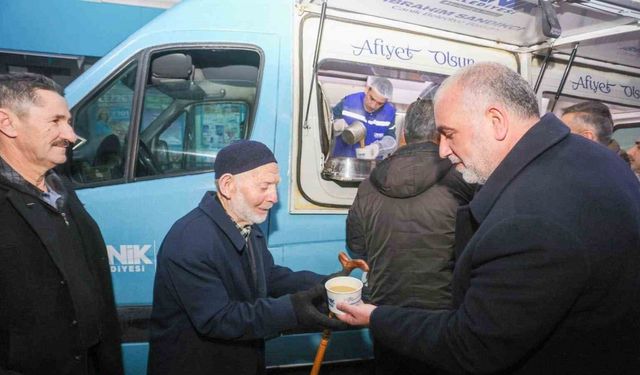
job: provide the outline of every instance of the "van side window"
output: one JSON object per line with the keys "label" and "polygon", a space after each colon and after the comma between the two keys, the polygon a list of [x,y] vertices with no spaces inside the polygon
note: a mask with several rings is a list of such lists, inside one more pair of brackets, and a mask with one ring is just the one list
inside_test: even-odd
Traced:
{"label": "van side window", "polygon": [[260,66],[260,56],[256,51],[225,48],[163,51],[152,55],[150,68],[146,83],[138,143],[138,157],[135,168],[135,177],[144,177],[180,174],[213,170],[213,165],[217,152],[226,145],[249,136],[251,115],[255,106]]}
{"label": "van side window", "polygon": [[71,176],[74,182],[81,185],[120,179],[124,177],[124,165],[127,136],[131,121],[131,112],[133,100],[137,65],[133,63],[115,77],[89,101],[82,106],[76,113],[74,119],[74,129],[81,140],[74,146],[71,165]]}

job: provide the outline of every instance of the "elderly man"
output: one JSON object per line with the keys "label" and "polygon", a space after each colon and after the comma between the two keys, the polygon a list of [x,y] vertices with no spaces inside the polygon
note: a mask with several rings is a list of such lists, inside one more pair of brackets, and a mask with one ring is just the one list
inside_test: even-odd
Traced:
{"label": "elderly man", "polygon": [[346,96],[332,109],[334,120],[333,125],[334,135],[338,135],[357,121],[363,124],[366,130],[364,141],[365,147],[361,148],[359,144],[348,144],[340,136],[336,137],[332,157],[354,157],[371,160],[387,155],[394,151],[397,144],[395,132],[395,107],[389,101],[393,94],[393,87],[390,81],[383,77],[370,77],[364,91]]}
{"label": "elderly man", "polygon": [[374,338],[400,351],[452,373],[549,374],[637,374],[640,364],[640,194],[637,181],[625,163],[613,153],[583,138],[570,134],[569,129],[551,113],[539,119],[536,97],[527,83],[516,73],[497,63],[480,63],[464,68],[446,80],[435,97],[436,123],[441,134],[440,155],[448,157],[463,173],[464,180],[483,184],[469,205],[459,210],[457,234],[470,233],[469,238],[459,235],[456,240],[466,245],[455,265],[453,281],[454,308],[447,312],[367,305],[338,307],[348,313],[342,319],[353,324],[369,325]]}
{"label": "elderly man", "polygon": [[[378,164],[368,179],[362,182],[347,218],[347,244],[352,251],[365,257],[371,267],[368,285],[371,289],[371,301],[376,304],[433,309],[451,309],[451,284],[455,245],[454,232],[456,212],[459,205],[468,203],[473,194],[473,187],[465,183],[450,161],[438,156],[438,135],[433,114],[433,104],[431,100],[419,99],[410,105],[406,113],[404,132],[407,145],[400,148],[392,155]],[[424,374],[425,363],[397,353],[394,348],[376,340],[374,346],[376,374],[397,375]]]}
{"label": "elderly man", "polygon": [[343,324],[320,313],[311,300],[323,301],[325,292],[321,282],[324,276],[306,271],[294,272],[287,268],[275,265],[264,236],[258,225],[266,220],[269,211],[277,201],[276,186],[280,180],[278,166],[272,153],[264,144],[253,141],[240,141],[224,148],[218,154],[214,164],[217,192],[207,192],[198,207],[176,222],[167,235],[159,252],[155,282],[151,327],[149,375],[180,374],[198,375],[203,374],[259,374],[265,372],[264,353],[264,339],[300,325],[320,325],[332,328],[339,327]]}
{"label": "elderly man", "polygon": [[64,374],[72,375],[123,374],[118,325],[104,240],[96,224],[85,210],[71,187],[51,169],[65,162],[67,148],[75,142],[76,136],[70,125],[70,114],[60,88],[47,77],[26,73],[0,75],[0,223],[0,263],[3,268],[0,274],[0,373],[29,375]]}

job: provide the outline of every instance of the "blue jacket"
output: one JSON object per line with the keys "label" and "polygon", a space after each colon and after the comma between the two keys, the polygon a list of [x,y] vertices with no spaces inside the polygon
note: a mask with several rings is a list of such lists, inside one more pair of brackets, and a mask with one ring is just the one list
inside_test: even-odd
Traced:
{"label": "blue jacket", "polygon": [[[453,373],[548,374],[637,374],[640,368],[640,185],[625,162],[605,147],[575,135],[552,114],[547,114],[521,139],[496,169],[468,206],[460,210],[456,230],[457,241],[467,243],[454,267],[453,286],[454,310],[448,311],[408,310],[387,306],[378,307],[371,316],[371,330],[375,338],[404,353],[421,359]],[[473,234],[467,239],[460,237],[461,233]]]}
{"label": "blue jacket", "polygon": [[[343,98],[332,110],[335,119],[344,119],[349,126],[354,121],[360,121],[365,125],[367,132],[365,139],[365,145],[369,145],[385,136],[390,136],[396,139],[395,132],[395,115],[396,111],[394,106],[387,102],[378,110],[370,113],[365,110],[364,105],[365,92],[360,92],[349,95]],[[356,157],[355,150],[359,146],[356,144],[350,145],[343,141],[341,137],[337,137],[335,143],[335,147],[332,155],[336,157]]]}
{"label": "blue jacket", "polygon": [[322,276],[306,271],[294,272],[287,268],[275,265],[264,236],[257,225],[253,226],[249,239],[255,258],[257,282],[255,284],[249,261],[246,241],[222,207],[214,192],[207,192],[198,207],[176,222],[167,234],[159,253],[155,280],[153,306],[150,323],[151,332],[150,341],[149,374],[255,374],[264,372],[264,339],[296,326],[297,322],[288,293],[306,289],[320,282]]}

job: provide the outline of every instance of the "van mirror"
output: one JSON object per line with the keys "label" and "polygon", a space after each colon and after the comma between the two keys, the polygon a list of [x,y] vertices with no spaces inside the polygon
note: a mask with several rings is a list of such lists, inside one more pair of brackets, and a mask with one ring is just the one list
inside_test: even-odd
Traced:
{"label": "van mirror", "polygon": [[192,56],[181,53],[173,53],[155,58],[152,63],[152,76],[151,74],[152,82],[158,80],[163,81],[167,79],[182,80],[190,80],[193,72]]}

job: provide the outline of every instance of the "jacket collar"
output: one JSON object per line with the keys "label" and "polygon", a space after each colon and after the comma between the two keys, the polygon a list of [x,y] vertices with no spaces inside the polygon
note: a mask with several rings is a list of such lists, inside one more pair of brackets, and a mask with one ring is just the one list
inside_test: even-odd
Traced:
{"label": "jacket collar", "polygon": [[[212,219],[231,241],[238,252],[242,251],[246,245],[246,241],[235,224],[231,219],[222,206],[215,192],[213,191],[209,191],[205,193],[198,207],[205,214]],[[254,224],[252,227],[251,233],[249,239],[250,240],[254,237],[264,237],[258,226]]]}
{"label": "jacket collar", "polygon": [[570,133],[569,129],[554,114],[550,113],[543,116],[516,144],[491,175],[484,186],[478,191],[469,205],[474,218],[480,224],[489,213],[494,204],[502,192],[509,184],[529,163],[547,150],[567,137]]}

